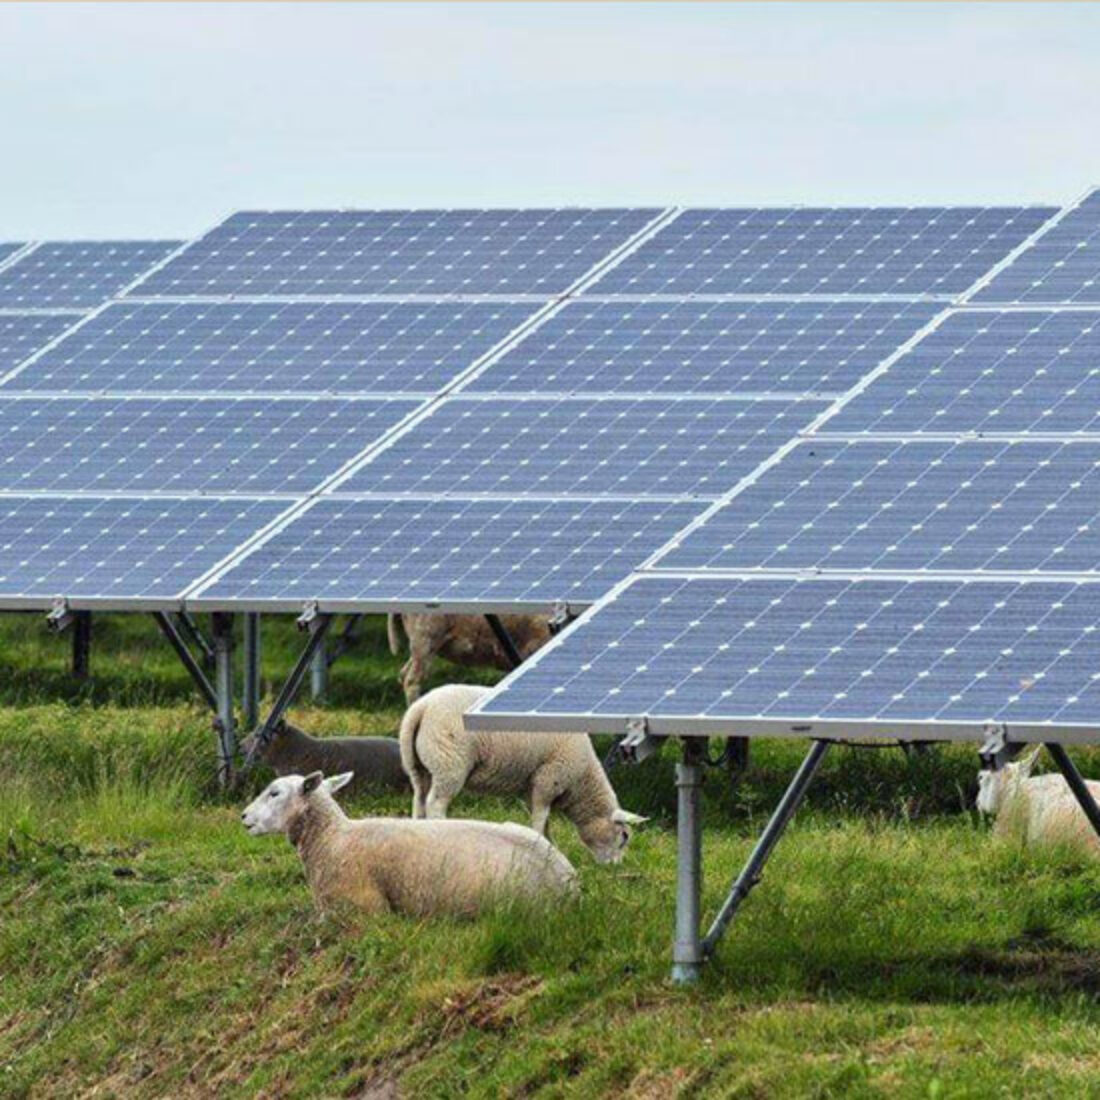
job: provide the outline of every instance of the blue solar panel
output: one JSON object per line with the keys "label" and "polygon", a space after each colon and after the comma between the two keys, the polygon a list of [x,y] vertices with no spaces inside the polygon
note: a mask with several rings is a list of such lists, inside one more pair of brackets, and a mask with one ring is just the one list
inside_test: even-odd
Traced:
{"label": "blue solar panel", "polygon": [[930,303],[744,302],[601,302],[582,299],[571,302],[485,371],[467,388],[471,392],[655,393],[662,394],[777,392],[843,393],[932,320],[938,308]]}
{"label": "blue solar panel", "polygon": [[13,242],[0,242],[0,264],[4,263],[8,259],[21,249],[25,247],[25,243]]}
{"label": "blue solar panel", "polygon": [[1095,585],[1053,582],[914,581],[757,578],[752,580],[642,575],[514,677],[504,689],[477,708],[484,715],[572,716],[575,729],[622,730],[629,716],[647,715],[655,732],[684,729],[686,721],[701,718],[696,733],[713,724],[715,731],[770,732],[759,720],[788,721],[805,732],[804,720],[972,723],[977,737],[984,722],[1100,726],[1100,673],[1095,659],[1100,628],[1100,590]]}
{"label": "blue solar panel", "polygon": [[12,370],[29,357],[65,331],[78,318],[57,314],[0,314],[0,377]]}
{"label": "blue solar panel", "polygon": [[316,599],[322,608],[343,603],[396,603],[402,601],[457,603],[527,602],[548,606],[560,599],[576,604],[594,601],[698,514],[701,506],[687,503],[584,501],[502,501],[320,498],[317,503],[197,596],[216,601],[285,601],[293,605]]}
{"label": "blue solar panel", "polygon": [[697,399],[487,399],[447,401],[338,488],[345,492],[575,495],[579,494],[674,495],[719,495],[730,488],[826,408],[825,402],[784,400],[732,401]]}
{"label": "blue solar panel", "polygon": [[563,209],[551,210],[355,211],[244,212],[233,215],[141,285],[141,295],[221,295],[518,294],[553,294],[563,291],[651,222],[659,211],[635,209]]}
{"label": "blue solar panel", "polygon": [[[369,303],[120,303],[113,304],[17,377],[13,386],[23,390],[79,391],[302,392],[349,393],[438,391],[530,316],[536,306],[515,304]],[[0,318],[0,350],[4,323]]]}
{"label": "blue solar panel", "polygon": [[100,305],[122,290],[179,246],[179,241],[97,241],[93,242],[49,242],[40,244],[26,255],[0,271],[0,308],[92,308]]}
{"label": "blue solar panel", "polygon": [[1039,431],[1062,433],[1100,430],[1100,314],[1082,311],[1028,311],[1006,312],[963,312],[954,314],[894,364],[825,425],[829,432],[1016,432]]}
{"label": "blue solar panel", "polygon": [[1100,443],[996,442],[826,442],[821,439],[803,442],[660,559],[662,569],[816,568],[846,570],[1054,570],[1076,572],[1100,570]]}
{"label": "blue solar panel", "polygon": [[1100,303],[1100,191],[1094,191],[1055,225],[1040,236],[975,295],[974,301],[1032,303]]}
{"label": "blue solar panel", "polygon": [[0,602],[47,602],[62,595],[76,602],[83,598],[111,600],[178,598],[182,592],[287,508],[287,502],[238,499],[140,499],[117,497],[54,498],[45,496],[0,497]]}
{"label": "blue solar panel", "polygon": [[1055,214],[1055,208],[873,208],[699,209],[686,211],[597,281],[592,293],[685,294],[834,294],[957,295],[967,289]]}
{"label": "blue solar panel", "polygon": [[318,400],[103,398],[22,398],[0,400],[0,488],[9,491],[126,491],[293,493],[311,491],[419,405],[409,400]]}

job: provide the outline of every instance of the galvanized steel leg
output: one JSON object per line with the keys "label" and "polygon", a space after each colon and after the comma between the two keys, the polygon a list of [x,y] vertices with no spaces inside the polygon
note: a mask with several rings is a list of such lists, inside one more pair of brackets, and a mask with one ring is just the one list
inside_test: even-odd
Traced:
{"label": "galvanized steel leg", "polygon": [[759,880],[761,872],[777,842],[796,811],[832,743],[815,740],[773,814],[744,867],[732,885],[730,892],[703,941],[703,953],[708,957],[712,954],[740,904]]}
{"label": "galvanized steel leg", "polygon": [[242,725],[247,729],[253,729],[259,720],[259,705],[261,690],[261,630],[259,613],[251,612],[244,614],[244,630],[243,634],[244,654],[242,714]]}
{"label": "galvanized steel leg", "polygon": [[1100,809],[1097,805],[1088,786],[1062,745],[1055,742],[1044,742],[1045,747],[1058,767],[1096,833],[1100,836]]}
{"label": "galvanized steel leg", "polygon": [[487,613],[485,618],[502,650],[513,669],[520,667],[523,659],[510,634],[497,614]]}
{"label": "galvanized steel leg", "polygon": [[706,744],[705,739],[685,738],[682,743],[682,761],[676,764],[676,783],[678,790],[677,817],[677,853],[676,938],[674,943],[672,977],[677,983],[690,983],[698,979],[703,956],[700,934],[701,906],[701,794],[704,755]]}
{"label": "galvanized steel leg", "polygon": [[90,670],[90,655],[92,628],[92,619],[90,611],[78,611],[73,613],[72,654],[72,674],[74,679],[82,681],[88,678]]}
{"label": "galvanized steel leg", "polygon": [[195,683],[207,704],[217,714],[219,709],[217,693],[187,646],[173,622],[165,612],[157,611],[152,613],[155,620]]}
{"label": "galvanized steel leg", "polygon": [[177,630],[184,639],[199,652],[201,664],[208,675],[213,673],[214,661],[213,648],[197,623],[189,613],[180,611],[176,616]]}
{"label": "galvanized steel leg", "polygon": [[232,777],[233,761],[236,749],[233,680],[233,617],[230,613],[216,612],[212,616],[213,645],[215,660],[215,689],[217,700],[217,712],[214,723],[218,744],[218,779],[220,787],[228,786]]}
{"label": "galvanized steel leg", "polygon": [[311,696],[314,701],[320,701],[326,696],[328,688],[328,674],[329,664],[325,645],[323,641],[317,648],[312,658],[310,669],[310,684]]}

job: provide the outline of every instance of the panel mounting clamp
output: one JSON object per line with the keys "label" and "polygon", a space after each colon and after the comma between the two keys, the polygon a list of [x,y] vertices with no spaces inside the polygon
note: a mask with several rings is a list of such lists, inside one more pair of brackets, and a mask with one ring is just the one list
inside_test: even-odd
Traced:
{"label": "panel mounting clamp", "polygon": [[576,617],[567,602],[562,600],[557,600],[554,604],[547,625],[552,636],[558,634],[570,624]]}
{"label": "panel mounting clamp", "polygon": [[666,737],[649,733],[648,720],[644,717],[632,717],[626,723],[626,735],[617,746],[619,758],[636,765],[660,752]]}
{"label": "panel mounting clamp", "polygon": [[985,738],[979,750],[982,770],[998,771],[1009,762],[1023,749],[1024,745],[1011,742],[1007,726],[1002,723],[992,723],[985,728]]}
{"label": "panel mounting clamp", "polygon": [[46,618],[47,628],[56,634],[60,634],[70,627],[75,620],[75,614],[69,606],[67,599],[59,598],[54,601],[51,609]]}

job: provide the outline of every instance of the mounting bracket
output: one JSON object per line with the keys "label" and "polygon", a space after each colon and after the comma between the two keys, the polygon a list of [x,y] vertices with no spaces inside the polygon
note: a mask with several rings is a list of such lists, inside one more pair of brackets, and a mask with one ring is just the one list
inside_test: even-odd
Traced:
{"label": "mounting bracket", "polygon": [[77,615],[69,606],[67,599],[60,598],[55,600],[51,609],[46,618],[46,627],[55,634],[61,634],[72,625]]}
{"label": "mounting bracket", "polygon": [[996,772],[1018,755],[1026,745],[1019,743],[1015,743],[1010,740],[1007,726],[1001,722],[986,727],[984,740],[979,750],[982,769]]}

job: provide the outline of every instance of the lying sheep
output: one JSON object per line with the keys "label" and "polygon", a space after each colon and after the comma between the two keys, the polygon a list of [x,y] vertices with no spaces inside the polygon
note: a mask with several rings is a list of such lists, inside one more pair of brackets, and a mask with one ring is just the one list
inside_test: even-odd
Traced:
{"label": "lying sheep", "polygon": [[371,913],[391,911],[416,916],[443,914],[470,915],[497,900],[567,895],[575,890],[576,875],[569,861],[543,837],[522,826],[465,820],[430,821],[384,818],[349,819],[331,795],[352,780],[350,772],[325,779],[319,770],[307,776],[287,775],[274,780],[242,813],[242,822],[252,836],[284,832],[299,854],[316,904],[322,909],[343,900]]}
{"label": "lying sheep", "polygon": [[[1100,853],[1100,840],[1062,775],[1054,773],[1031,777],[1030,773],[1041,750],[1038,745],[1026,758],[1004,765],[999,771],[983,770],[979,772],[979,788],[976,804],[980,812],[996,817],[994,835],[1018,838],[1031,845],[1073,844]],[[1094,798],[1100,801],[1100,782],[1088,780],[1087,785]]]}
{"label": "lying sheep", "polygon": [[[277,726],[268,742],[258,750],[257,758],[272,767],[277,775],[304,774],[314,771],[329,773],[350,772],[355,774],[355,790],[389,790],[405,792],[409,791],[409,781],[403,769],[400,748],[396,739],[383,737],[340,737],[317,739],[284,721]],[[251,752],[257,735],[253,733],[241,746],[246,755]]]}
{"label": "lying sheep", "polygon": [[399,737],[403,763],[413,787],[413,818],[444,818],[452,799],[465,788],[478,793],[519,794],[529,799],[532,829],[546,836],[551,808],[557,808],[574,823],[583,842],[600,863],[619,862],[630,837],[629,825],[644,822],[646,818],[621,809],[587,735],[508,732],[467,732],[462,716],[488,692],[487,688],[471,685],[449,685],[434,690],[410,706],[402,721]]}

